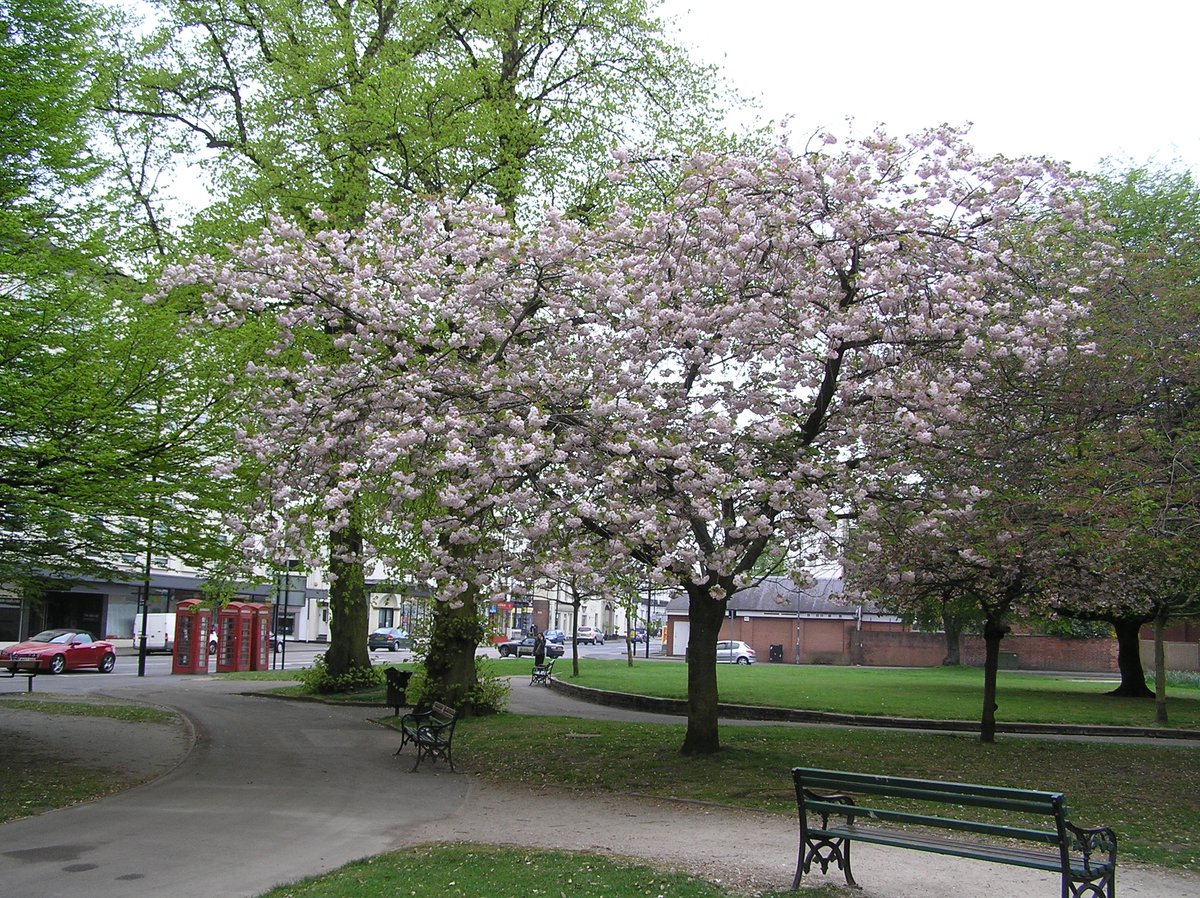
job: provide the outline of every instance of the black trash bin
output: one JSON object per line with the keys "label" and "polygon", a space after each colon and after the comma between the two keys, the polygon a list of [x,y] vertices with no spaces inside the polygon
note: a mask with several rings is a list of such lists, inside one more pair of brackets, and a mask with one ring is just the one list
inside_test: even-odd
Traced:
{"label": "black trash bin", "polygon": [[771,644],[769,647],[769,661],[777,663],[783,660],[783,644]]}
{"label": "black trash bin", "polygon": [[413,673],[412,671],[402,671],[389,666],[385,671],[387,698],[387,705],[394,708],[394,713],[398,715],[400,707],[407,705],[406,690]]}

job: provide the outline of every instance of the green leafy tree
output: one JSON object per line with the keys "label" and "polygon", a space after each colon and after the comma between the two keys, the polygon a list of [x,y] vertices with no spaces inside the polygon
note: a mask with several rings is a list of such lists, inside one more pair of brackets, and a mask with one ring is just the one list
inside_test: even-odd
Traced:
{"label": "green leafy tree", "polygon": [[4,3],[0,69],[0,296],[0,581],[35,588],[50,579],[111,573],[129,553],[166,552],[200,563],[228,554],[216,535],[215,514],[228,501],[227,486],[213,476],[211,463],[229,444],[221,429],[223,392],[213,389],[228,372],[227,342],[188,329],[176,306],[145,304],[143,277],[153,263],[152,255],[127,256],[128,242],[144,243],[144,223],[125,232],[114,230],[106,190],[121,175],[95,147],[101,124],[94,106],[110,60],[102,49],[114,22],[85,4],[73,2]]}
{"label": "green leafy tree", "polygon": [[[584,218],[607,201],[609,156],[614,143],[645,141],[661,145],[689,145],[717,119],[709,101],[715,94],[711,73],[692,64],[668,41],[644,0],[550,0],[490,0],[469,4],[430,2],[340,3],[194,2],[163,1],[154,6],[159,25],[115,84],[109,106],[112,112],[159,124],[182,146],[206,149],[218,198],[197,223],[197,241],[206,233],[225,241],[276,212],[307,228],[310,208],[346,227],[362,223],[374,201],[432,194],[492,199],[513,218],[550,201]],[[330,529],[327,549],[331,582],[331,642],[325,660],[335,675],[369,663],[362,635],[366,627],[365,564],[374,547],[395,539],[371,511],[379,504],[364,494],[354,511]],[[436,652],[430,652],[431,679],[450,692],[470,692],[478,622],[467,621],[477,602],[439,606],[448,619],[434,626]],[[336,327],[311,337],[311,349],[323,358],[336,357]],[[289,302],[282,297],[265,315],[282,314]]]}
{"label": "green leafy tree", "polygon": [[1121,681],[1115,695],[1150,697],[1140,656],[1140,630],[1150,622],[1197,611],[1200,568],[1194,546],[1200,526],[1200,361],[1196,338],[1200,332],[1200,189],[1190,174],[1163,170],[1135,169],[1106,176],[1098,192],[1125,260],[1110,288],[1097,297],[1091,321],[1095,352],[1079,357],[1064,383],[1061,405],[1073,436],[1058,468],[1065,496],[1070,497],[1078,556],[1061,568],[1060,613],[1112,624],[1118,637]]}

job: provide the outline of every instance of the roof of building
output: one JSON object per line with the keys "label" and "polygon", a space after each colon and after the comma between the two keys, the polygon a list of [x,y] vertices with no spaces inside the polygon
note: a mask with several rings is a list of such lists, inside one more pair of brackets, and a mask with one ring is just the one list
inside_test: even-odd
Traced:
{"label": "roof of building", "polygon": [[[843,581],[841,577],[818,577],[809,585],[800,588],[788,577],[772,575],[734,594],[728,602],[728,611],[740,613],[775,614],[790,616],[820,616],[857,617],[860,604],[842,601]],[[673,598],[667,608],[668,612],[686,612],[688,607],[687,596],[680,594]],[[875,616],[889,614],[875,605],[861,603],[862,613]]]}

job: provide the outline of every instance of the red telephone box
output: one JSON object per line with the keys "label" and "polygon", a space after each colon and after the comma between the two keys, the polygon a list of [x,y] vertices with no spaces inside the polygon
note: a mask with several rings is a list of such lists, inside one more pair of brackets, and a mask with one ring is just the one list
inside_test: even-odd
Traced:
{"label": "red telephone box", "polygon": [[250,669],[255,614],[253,609],[254,603],[230,602],[219,611],[217,619],[218,643],[216,670],[221,672],[246,671]]}
{"label": "red telephone box", "polygon": [[270,669],[272,650],[272,642],[270,633],[271,611],[269,606],[259,603],[246,603],[253,611],[252,648],[250,655],[250,670],[266,670]]}
{"label": "red telephone box", "polygon": [[190,599],[178,603],[176,610],[176,624],[172,666],[172,674],[189,674],[208,673],[208,652],[211,612],[208,608],[200,607],[201,601],[197,599]]}

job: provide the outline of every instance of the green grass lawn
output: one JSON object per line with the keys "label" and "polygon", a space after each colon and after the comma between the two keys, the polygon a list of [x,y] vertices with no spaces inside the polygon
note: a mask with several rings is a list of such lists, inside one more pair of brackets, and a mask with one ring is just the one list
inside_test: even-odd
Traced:
{"label": "green grass lawn", "polygon": [[684,724],[643,724],[502,715],[462,720],[455,734],[455,766],[467,773],[538,788],[558,787],[588,791],[605,790],[719,803],[795,816],[795,800],[789,769],[794,766],[813,766],[1065,792],[1072,820],[1082,826],[1109,825],[1118,832],[1121,860],[1139,860],[1200,873],[1200,751],[1179,744],[1133,745],[1003,736],[991,745],[967,734],[934,734],[880,729],[800,726],[730,725],[721,728],[722,750],[713,757],[691,758],[680,755]]}
{"label": "green grass lawn", "polygon": [[[13,751],[6,764],[0,767],[0,793],[6,798],[0,808],[0,823],[116,793],[141,780],[104,768],[31,757],[21,752]],[[89,696],[71,696],[43,693],[32,697],[5,696],[0,705],[0,716],[4,709],[30,711],[46,714],[110,718],[140,724],[169,724],[178,720],[178,714],[163,709]]]}
{"label": "green grass lawn", "polygon": [[[721,702],[868,715],[977,721],[981,717],[983,670],[974,668],[879,668],[768,664],[748,666],[718,665],[718,688]],[[998,676],[997,721],[1015,722],[1074,723],[1154,727],[1154,699],[1124,699],[1103,694],[1117,686],[1116,680],[1003,671]],[[580,677],[573,677],[569,663],[556,666],[556,677],[568,682],[610,691],[683,699],[687,693],[687,665],[660,661],[637,661],[632,668],[623,660],[580,659]],[[1183,685],[1168,687],[1168,726],[1200,729],[1200,687]]]}
{"label": "green grass lawn", "polygon": [[[729,898],[733,894],[720,887],[691,877],[583,853],[544,851],[473,845],[436,845],[395,852],[353,863],[328,874],[274,889],[262,898],[393,898],[400,895],[410,898],[527,898],[541,896],[556,898]],[[846,891],[826,886],[802,893],[806,897],[845,895]],[[789,896],[797,893],[783,892],[770,895]]]}

